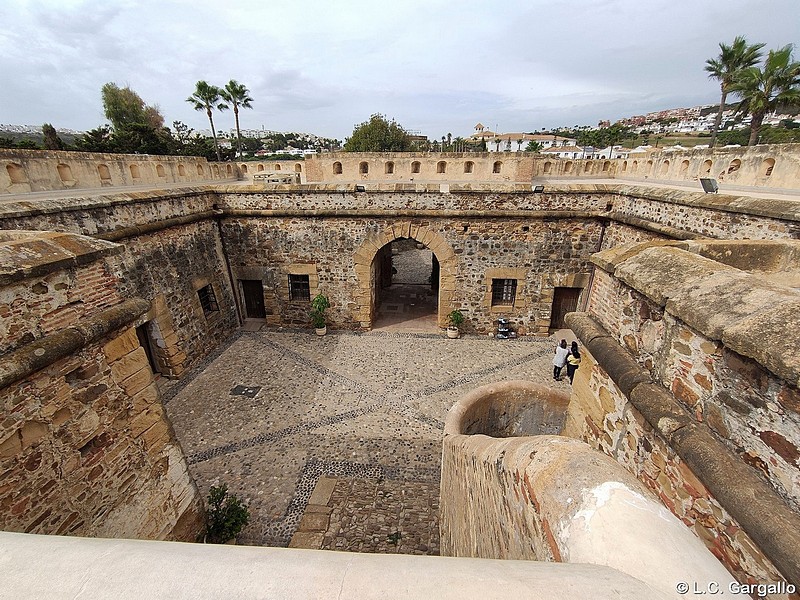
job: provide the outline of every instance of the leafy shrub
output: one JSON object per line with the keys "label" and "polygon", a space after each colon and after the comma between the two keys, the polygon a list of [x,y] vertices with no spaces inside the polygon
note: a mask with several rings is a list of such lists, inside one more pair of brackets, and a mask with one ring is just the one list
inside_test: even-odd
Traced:
{"label": "leafy shrub", "polygon": [[449,313],[448,318],[451,326],[456,328],[460,326],[464,322],[464,318],[463,313],[459,310],[454,310]]}
{"label": "leafy shrub", "polygon": [[211,543],[222,544],[236,537],[247,524],[250,516],[248,508],[234,495],[228,493],[226,484],[219,486],[212,486],[208,496],[208,505],[206,531],[206,542]]}

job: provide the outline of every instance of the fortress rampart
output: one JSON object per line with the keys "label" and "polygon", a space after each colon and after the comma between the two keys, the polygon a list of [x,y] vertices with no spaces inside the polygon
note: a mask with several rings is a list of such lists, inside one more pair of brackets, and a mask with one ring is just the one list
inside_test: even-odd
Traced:
{"label": "fortress rampart", "polygon": [[[800,238],[800,205],[793,201],[652,187],[637,181],[593,182],[588,177],[605,176],[595,160],[583,181],[552,181],[538,194],[530,186],[545,168],[539,157],[519,156],[509,181],[482,176],[481,182],[367,180],[358,192],[344,162],[342,180],[296,185],[191,182],[174,188],[78,197],[10,197],[0,205],[0,229],[7,231],[6,278],[1,281],[2,371],[21,374],[1,391],[10,415],[0,430],[3,470],[14,475],[0,495],[0,518],[8,530],[185,538],[196,529],[199,502],[160,406],[153,377],[179,378],[225,340],[248,315],[244,283],[260,285],[266,324],[308,327],[308,302],[290,297],[289,276],[307,277],[311,296],[320,290],[331,298],[330,327],[357,330],[372,327],[387,248],[396,239],[411,238],[431,249],[438,266],[438,322],[456,307],[465,312],[467,333],[492,332],[498,316],[508,317],[522,335],[546,335],[556,324],[554,300],[563,288],[577,290],[577,308],[592,318],[596,330],[575,321],[572,326],[588,349],[571,399],[565,432],[611,455],[652,490],[679,519],[685,521],[739,580],[784,577],[796,582],[796,565],[769,522],[775,514],[791,525],[798,513],[797,353],[797,250],[791,241]],[[34,458],[45,449],[75,468],[75,486],[101,477],[106,491],[88,499],[76,516],[48,511],[66,492],[43,473],[55,463]],[[748,153],[714,152],[712,162],[742,161],[729,175],[742,177],[774,155],[769,187],[793,189],[794,154],[785,149],[759,148]],[[727,471],[768,499],[750,518],[741,511],[747,502],[719,482],[719,471],[701,466],[724,450],[735,469]],[[59,332],[77,326],[75,357],[45,351],[50,363],[36,354],[37,344],[61,348]],[[647,391],[679,407],[651,422],[637,396]],[[45,241],[51,232],[68,233],[69,248],[92,247],[92,252],[49,255]],[[144,514],[161,501],[149,529],[133,530],[107,515]],[[515,303],[497,306],[491,299],[493,279],[516,281]],[[141,467],[146,493],[123,477],[123,454]],[[303,177],[313,180],[339,157],[335,155],[305,161]],[[19,520],[35,497],[43,503],[33,522]],[[625,352],[638,368],[618,370],[618,353]],[[703,453],[683,437],[702,429]],[[51,258],[46,268],[25,262],[38,252]],[[386,157],[365,157],[370,175]],[[117,307],[129,308],[122,322],[106,312]],[[690,170],[705,154],[698,150],[688,156]],[[19,252],[19,237],[37,251]],[[730,240],[775,241],[779,244],[734,243]],[[140,388],[125,389],[125,382],[135,376]],[[785,346],[787,359],[770,351]],[[650,245],[619,249],[636,241]]]}
{"label": "fortress rampart", "polygon": [[383,183],[406,184],[435,182],[465,186],[513,183],[530,184],[562,179],[615,179],[633,182],[652,181],[697,186],[700,178],[715,178],[724,189],[761,187],[798,190],[797,173],[800,168],[800,144],[756,146],[751,148],[701,149],[680,152],[664,151],[631,155],[625,159],[561,159],[526,153],[324,153],[308,157],[303,160],[210,162],[198,157],[105,154],[73,152],[0,149],[0,193],[15,194],[39,191],[75,190],[108,187],[182,184],[239,179],[258,183],[257,178],[268,174],[297,176],[302,183]]}

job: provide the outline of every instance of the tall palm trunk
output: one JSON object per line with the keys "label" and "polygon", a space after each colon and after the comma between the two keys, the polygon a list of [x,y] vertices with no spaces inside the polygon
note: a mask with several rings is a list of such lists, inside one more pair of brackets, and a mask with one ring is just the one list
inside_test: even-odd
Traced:
{"label": "tall palm trunk", "polygon": [[711,136],[710,147],[714,148],[717,136],[720,126],[728,92],[726,87],[722,84],[721,89],[722,90],[720,103],[717,115],[716,116]]}
{"label": "tall palm trunk", "polygon": [[212,112],[210,108],[207,111],[207,115],[209,119],[212,132],[217,159],[218,162],[221,162],[221,156],[220,152],[213,122]]}
{"label": "tall palm trunk", "polygon": [[242,150],[242,144],[240,131],[239,120],[239,113],[238,106],[234,103],[234,109],[235,121],[237,133],[237,137],[239,158],[241,159],[243,155]]}
{"label": "tall palm trunk", "polygon": [[757,112],[752,115],[750,136],[748,142],[748,147],[755,145],[757,142],[762,123],[766,113],[764,112]]}

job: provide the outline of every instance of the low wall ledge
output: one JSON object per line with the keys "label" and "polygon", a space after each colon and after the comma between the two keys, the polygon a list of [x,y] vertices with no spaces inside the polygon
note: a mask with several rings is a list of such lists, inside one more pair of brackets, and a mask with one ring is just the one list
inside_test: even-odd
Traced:
{"label": "low wall ledge", "polygon": [[3,596],[20,600],[69,600],[85,594],[97,599],[136,600],[143,598],[168,598],[179,600],[202,598],[279,598],[297,600],[345,598],[355,600],[394,598],[401,600],[461,600],[465,598],[551,600],[555,592],[568,598],[591,598],[595,600],[665,600],[671,597],[639,580],[614,569],[600,565],[402,555],[388,555],[297,549],[47,536],[0,532],[0,562],[3,566]]}
{"label": "low wall ledge", "polygon": [[[653,302],[674,317],[711,339],[724,341],[726,347],[741,355],[754,360],[782,379],[795,386],[800,385],[800,291],[777,282],[780,273],[769,279],[764,272],[751,273],[683,248],[705,249],[704,242],[686,242],[682,244],[660,244],[648,243],[607,250],[592,256],[596,265],[607,271],[613,268],[614,277]],[[780,268],[792,268],[787,274],[800,274],[800,265],[788,265],[784,261]],[[794,256],[796,243],[789,243],[785,261]],[[728,246],[731,252],[735,251],[735,243],[729,241]],[[705,242],[710,248],[713,242]]]}
{"label": "low wall ledge", "polygon": [[73,325],[39,339],[0,357],[0,390],[57,361],[73,354],[87,345],[100,339],[109,333],[133,322],[150,309],[150,302],[140,298],[132,298],[110,308],[101,311]]}
{"label": "low wall ledge", "polygon": [[0,230],[0,287],[28,278],[43,276],[54,271],[90,263],[103,257],[120,253],[124,249],[120,245],[77,234],[40,231]]}

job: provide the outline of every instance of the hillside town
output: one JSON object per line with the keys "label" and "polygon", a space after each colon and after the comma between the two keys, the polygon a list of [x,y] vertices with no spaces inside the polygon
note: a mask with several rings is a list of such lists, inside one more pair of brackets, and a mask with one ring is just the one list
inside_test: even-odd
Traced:
{"label": "hillside town", "polygon": [[[623,128],[631,139],[637,136],[654,136],[655,144],[644,143],[633,146],[621,143],[598,147],[579,143],[579,136],[562,134],[603,130],[612,126],[611,120],[600,120],[596,126],[559,127],[548,130],[543,128],[538,132],[497,132],[479,122],[471,134],[454,137],[450,134],[434,141],[415,131],[413,137],[417,149],[435,151],[536,152],[563,159],[596,159],[627,158],[630,154],[657,151],[677,151],[685,149],[679,142],[671,143],[666,138],[671,135],[709,136],[719,105],[701,105],[688,108],[672,108],[618,119],[613,125]],[[301,158],[322,152],[340,150],[341,141],[308,133],[288,132],[266,129],[260,129],[240,129],[242,139],[252,141],[242,156],[256,159],[278,155]],[[726,105],[722,115],[720,132],[748,129],[752,117],[737,112],[735,105]],[[767,115],[762,124],[775,127],[785,125],[798,126],[797,110],[784,109]],[[0,124],[0,137],[8,134],[42,136],[42,126],[32,125]],[[232,152],[236,149],[237,132],[235,128],[216,131],[219,148]],[[78,137],[88,133],[66,128],[55,128],[58,135]],[[202,138],[213,138],[211,129],[200,129],[192,133]],[[707,148],[708,144],[696,142],[691,147],[699,149]],[[657,145],[662,140],[668,143]]]}

